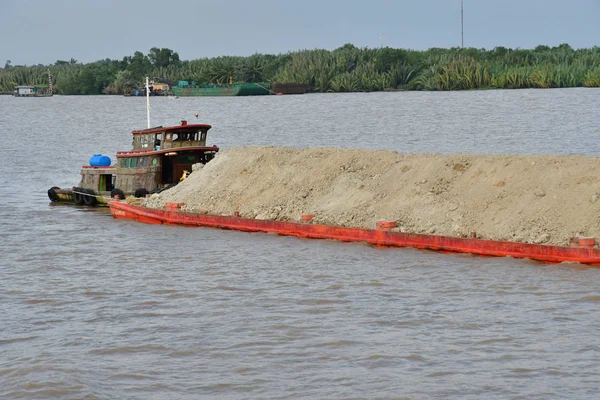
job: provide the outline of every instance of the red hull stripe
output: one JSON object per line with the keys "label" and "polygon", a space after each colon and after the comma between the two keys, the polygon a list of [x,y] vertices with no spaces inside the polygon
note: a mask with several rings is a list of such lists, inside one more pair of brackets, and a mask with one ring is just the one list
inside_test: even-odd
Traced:
{"label": "red hull stripe", "polygon": [[205,124],[185,124],[187,125],[182,125],[167,127],[159,127],[151,128],[143,130],[135,130],[131,132],[134,134],[139,134],[143,133],[143,134],[160,132],[169,131],[187,130],[199,128],[211,129],[211,125]]}
{"label": "red hull stripe", "polygon": [[216,146],[206,147],[208,146],[197,146],[195,147],[182,147],[166,149],[157,150],[149,149],[140,150],[124,151],[120,151],[116,153],[118,158],[125,157],[132,157],[147,156],[156,155],[174,152],[183,153],[187,152],[204,151],[218,152],[219,148]]}
{"label": "red hull stripe", "polygon": [[600,249],[532,244],[489,240],[394,232],[386,230],[362,229],[280,221],[248,219],[239,217],[189,213],[171,210],[152,209],[114,201],[109,203],[111,214],[118,219],[130,219],[144,223],[210,227],[251,232],[272,232],[277,234],[319,239],[332,239],[349,242],[366,242],[373,245],[392,247],[410,247],[444,252],[467,253],[488,256],[527,258],[551,263],[574,262],[600,266]]}

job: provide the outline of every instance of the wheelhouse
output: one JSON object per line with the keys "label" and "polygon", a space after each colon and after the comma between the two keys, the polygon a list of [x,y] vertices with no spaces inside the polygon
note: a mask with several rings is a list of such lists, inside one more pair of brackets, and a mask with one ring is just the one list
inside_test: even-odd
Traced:
{"label": "wheelhouse", "polygon": [[199,163],[205,164],[214,158],[219,150],[217,146],[206,146],[207,134],[211,126],[206,124],[188,124],[183,120],[179,126],[165,127],[161,126],[132,132],[132,150],[117,152],[116,164],[104,166],[85,165],[81,171],[82,178],[79,186],[80,190],[88,190],[110,199],[117,192],[121,198],[128,195],[142,196],[149,193],[156,192],[179,182],[192,172],[192,165]]}
{"label": "wheelhouse", "polygon": [[188,124],[184,120],[180,126],[168,127],[158,127],[142,130],[133,131],[132,151],[117,153],[117,166],[115,187],[119,187],[125,192],[130,192],[142,188],[150,192],[179,182],[182,176],[191,172],[192,165],[198,163],[205,164],[213,158],[218,150],[216,146],[206,146],[207,134],[211,126],[204,124]]}
{"label": "wheelhouse", "polygon": [[160,127],[137,131],[133,131],[132,151],[152,150],[156,151],[160,150],[185,147],[202,147],[206,146],[207,133],[211,126],[202,124],[189,125],[182,123],[182,126],[163,129]]}

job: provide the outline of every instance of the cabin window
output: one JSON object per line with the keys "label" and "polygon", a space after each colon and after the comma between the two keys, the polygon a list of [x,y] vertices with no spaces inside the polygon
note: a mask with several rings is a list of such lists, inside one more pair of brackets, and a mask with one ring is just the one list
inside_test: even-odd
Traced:
{"label": "cabin window", "polygon": [[140,167],[144,167],[145,165],[145,157],[142,157],[138,158],[137,162],[137,166]]}
{"label": "cabin window", "polygon": [[181,164],[194,164],[195,162],[195,156],[191,155],[192,156],[189,155],[185,156],[180,156],[178,159],[178,163]]}
{"label": "cabin window", "polygon": [[152,141],[151,136],[153,135],[147,134],[146,135],[142,135],[140,136],[141,146],[143,148],[147,148],[151,145],[150,144]]}
{"label": "cabin window", "polygon": [[201,139],[199,140],[204,141],[206,140],[207,132],[208,131],[204,130],[201,133]]}
{"label": "cabin window", "polygon": [[152,161],[152,165],[155,166],[158,164],[158,160],[157,158],[153,158]]}
{"label": "cabin window", "polygon": [[130,161],[130,166],[131,168],[135,168],[136,166],[136,158],[131,158]]}
{"label": "cabin window", "polygon": [[125,168],[126,167],[126,163],[127,159],[123,158],[119,160],[119,165],[121,168]]}
{"label": "cabin window", "polygon": [[128,157],[126,160],[125,166],[126,168],[130,168],[130,160]]}
{"label": "cabin window", "polygon": [[172,135],[171,133],[167,133],[165,136],[165,140],[167,141],[171,141],[172,139]]}

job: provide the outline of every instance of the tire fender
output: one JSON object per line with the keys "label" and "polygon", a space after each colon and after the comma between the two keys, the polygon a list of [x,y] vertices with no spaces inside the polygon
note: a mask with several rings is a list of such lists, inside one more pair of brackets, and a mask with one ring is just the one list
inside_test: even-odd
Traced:
{"label": "tire fender", "polygon": [[93,207],[97,205],[97,199],[93,190],[91,189],[84,189],[83,191],[89,195],[83,195],[83,199],[86,206],[88,206]]}
{"label": "tire fender", "polygon": [[58,202],[60,199],[57,193],[56,192],[57,189],[61,189],[60,188],[55,186],[51,188],[47,191],[49,199],[53,202]]}
{"label": "tire fender", "polygon": [[137,198],[143,198],[148,194],[149,194],[148,190],[144,188],[139,188],[135,190],[134,196]]}
{"label": "tire fender", "polygon": [[86,190],[80,187],[75,187],[73,190],[73,199],[75,204],[78,205],[85,205],[84,198],[85,197],[82,193]]}
{"label": "tire fender", "polygon": [[110,195],[112,200],[117,195],[119,195],[119,200],[123,200],[125,199],[125,195],[122,190],[116,188],[112,190],[111,191]]}

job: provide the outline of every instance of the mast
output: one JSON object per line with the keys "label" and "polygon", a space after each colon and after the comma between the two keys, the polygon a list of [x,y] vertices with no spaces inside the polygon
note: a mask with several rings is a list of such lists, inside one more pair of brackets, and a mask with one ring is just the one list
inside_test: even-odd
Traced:
{"label": "mast", "polygon": [[147,108],[147,124],[148,130],[151,126],[150,125],[150,111],[149,92],[149,80],[147,76],[146,79],[146,90]]}
{"label": "mast", "polygon": [[53,93],[53,88],[51,76],[49,68],[48,70],[48,82],[49,94],[52,95]]}

